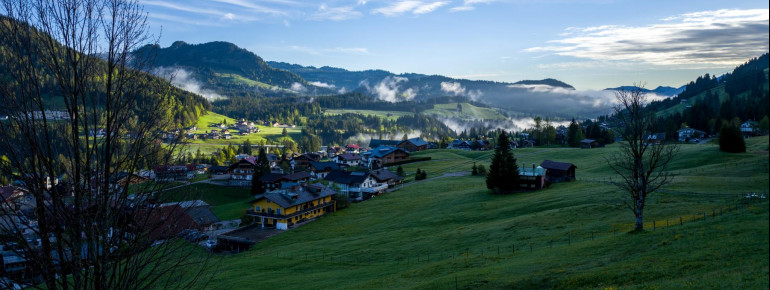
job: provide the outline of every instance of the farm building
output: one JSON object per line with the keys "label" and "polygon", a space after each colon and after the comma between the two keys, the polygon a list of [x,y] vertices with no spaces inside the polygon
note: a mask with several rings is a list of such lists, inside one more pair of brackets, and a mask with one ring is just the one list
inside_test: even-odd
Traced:
{"label": "farm building", "polygon": [[577,167],[573,164],[569,163],[553,161],[549,160],[545,160],[539,165],[546,170],[546,182],[557,182],[570,181],[575,180],[575,172]]}

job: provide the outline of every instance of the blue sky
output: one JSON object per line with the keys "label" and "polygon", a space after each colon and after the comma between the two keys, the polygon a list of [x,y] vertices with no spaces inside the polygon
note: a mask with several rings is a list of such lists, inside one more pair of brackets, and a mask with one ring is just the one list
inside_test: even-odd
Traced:
{"label": "blue sky", "polygon": [[165,47],[178,40],[193,43],[228,41],[247,49],[268,60],[318,66],[325,65],[353,70],[382,69],[398,73],[410,72],[442,75],[460,78],[513,82],[525,79],[557,78],[581,89],[600,89],[642,82],[650,89],[660,85],[680,86],[705,73],[722,74],[751,58],[770,50],[768,1],[624,1],[602,0],[469,0],[385,1],[363,0],[300,1],[296,0],[140,0],[147,10],[152,33],[161,36],[161,45]]}

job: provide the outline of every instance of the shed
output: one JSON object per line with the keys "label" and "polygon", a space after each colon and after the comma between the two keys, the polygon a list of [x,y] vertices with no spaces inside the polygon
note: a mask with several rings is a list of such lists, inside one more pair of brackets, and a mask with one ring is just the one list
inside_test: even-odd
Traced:
{"label": "shed", "polygon": [[540,165],[542,168],[546,169],[546,181],[551,182],[557,182],[570,181],[575,180],[575,172],[577,167],[573,164],[564,162],[560,162],[548,160],[544,160]]}

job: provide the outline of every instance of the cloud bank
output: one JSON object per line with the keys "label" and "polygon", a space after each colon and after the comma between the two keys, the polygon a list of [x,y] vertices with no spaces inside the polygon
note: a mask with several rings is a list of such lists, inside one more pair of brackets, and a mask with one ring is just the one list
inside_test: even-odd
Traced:
{"label": "cloud bank", "polygon": [[202,88],[202,84],[193,78],[192,74],[185,69],[173,67],[160,67],[153,69],[152,73],[167,80],[173,85],[181,89],[200,95],[210,101],[213,101],[219,99],[224,99],[224,97],[211,90]]}
{"label": "cloud bank", "polygon": [[638,27],[614,25],[609,25],[581,28],[570,27],[562,34],[565,38],[549,41],[554,45],[528,48],[526,52],[551,52],[558,55],[601,61],[632,61],[662,66],[673,66],[689,68],[698,67],[722,67],[741,63],[748,59],[762,54],[770,49],[768,42],[770,25],[770,9],[724,9],[722,10],[706,11],[677,15],[663,19],[660,23]]}
{"label": "cloud bank", "polygon": [[450,94],[454,96],[465,96],[469,97],[473,101],[477,101],[483,96],[483,92],[480,90],[468,90],[464,87],[458,82],[441,82],[440,87],[441,85],[441,91]]}
{"label": "cloud bank", "polygon": [[365,88],[379,99],[388,102],[398,102],[413,99],[417,94],[418,90],[414,88],[409,88],[402,91],[401,86],[402,84],[407,82],[409,78],[396,76],[389,76],[374,85],[370,85],[368,80],[361,81],[359,85]]}

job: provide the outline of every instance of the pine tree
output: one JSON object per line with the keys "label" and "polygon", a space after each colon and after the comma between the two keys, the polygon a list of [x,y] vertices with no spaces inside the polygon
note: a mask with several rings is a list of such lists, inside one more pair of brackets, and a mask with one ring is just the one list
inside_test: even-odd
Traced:
{"label": "pine tree", "polygon": [[512,152],[511,152],[508,134],[503,131],[499,137],[493,158],[489,170],[486,181],[487,187],[497,193],[504,193],[513,191],[519,187],[519,170]]}
{"label": "pine tree", "polygon": [[737,124],[733,124],[729,122],[725,122],[722,127],[719,134],[719,142],[720,150],[726,152],[735,153],[739,153],[746,152],[746,146],[745,141],[739,128]]}
{"label": "pine tree", "polygon": [[478,175],[478,172],[477,167],[475,161],[472,166],[472,170],[471,174],[474,176]]}
{"label": "pine tree", "polygon": [[397,175],[403,177],[404,175],[404,171],[400,164],[397,168],[396,173]]}
{"label": "pine tree", "polygon": [[265,188],[263,183],[260,179],[266,174],[270,172],[270,166],[266,154],[264,147],[259,149],[258,158],[255,162],[252,178],[251,185],[251,194],[254,195],[261,194],[265,192]]}

